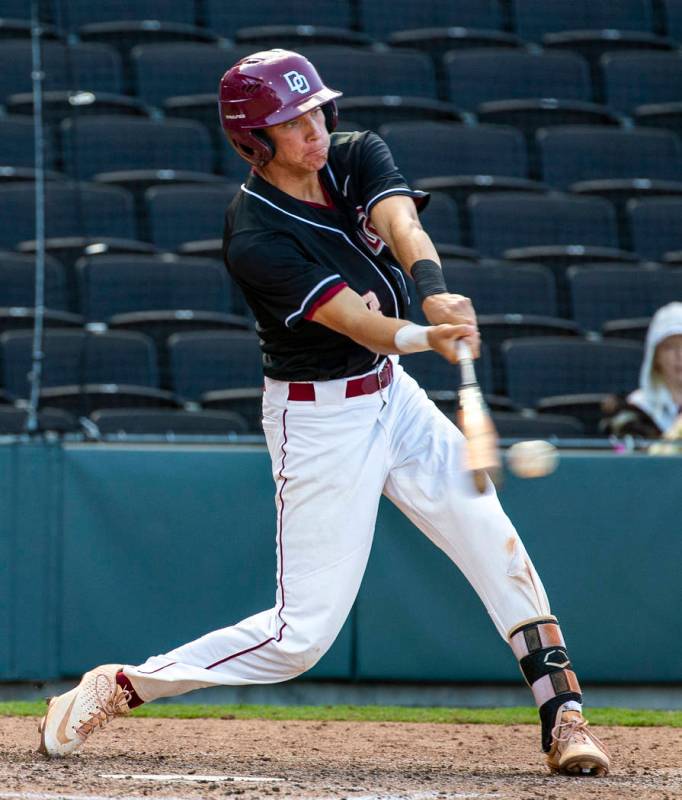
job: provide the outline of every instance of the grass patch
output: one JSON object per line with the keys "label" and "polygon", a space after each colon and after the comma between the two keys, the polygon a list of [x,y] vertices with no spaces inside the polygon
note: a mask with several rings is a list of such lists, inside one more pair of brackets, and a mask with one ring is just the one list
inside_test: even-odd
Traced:
{"label": "grass patch", "polygon": [[[179,704],[154,704],[136,709],[132,715],[138,717],[188,719],[195,718],[244,719],[380,722],[499,724],[503,725],[522,724],[538,724],[537,711],[531,707],[491,708],[420,708],[389,706],[355,706],[347,705],[323,706],[198,705]],[[663,711],[614,708],[596,708],[588,710],[588,718],[593,725],[613,726],[682,727],[682,711]],[[39,716],[44,713],[45,705],[43,701],[0,702],[0,716]]]}

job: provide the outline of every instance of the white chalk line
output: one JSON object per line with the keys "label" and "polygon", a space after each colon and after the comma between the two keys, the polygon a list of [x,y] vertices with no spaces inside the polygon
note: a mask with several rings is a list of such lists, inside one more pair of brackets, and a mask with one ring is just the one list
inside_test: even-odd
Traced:
{"label": "white chalk line", "polygon": [[281,782],[285,779],[275,777],[253,776],[215,775],[181,774],[99,774],[98,777],[107,779],[120,780],[129,780],[159,782],[236,782],[259,783],[272,783]]}

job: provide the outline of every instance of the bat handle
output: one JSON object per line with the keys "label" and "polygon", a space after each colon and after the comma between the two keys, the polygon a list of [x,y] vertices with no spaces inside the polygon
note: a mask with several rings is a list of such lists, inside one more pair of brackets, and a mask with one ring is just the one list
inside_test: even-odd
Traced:
{"label": "bat handle", "polygon": [[456,343],[458,359],[460,366],[462,378],[462,384],[466,385],[475,384],[476,380],[475,370],[473,364],[473,359],[471,351],[467,343],[459,338]]}

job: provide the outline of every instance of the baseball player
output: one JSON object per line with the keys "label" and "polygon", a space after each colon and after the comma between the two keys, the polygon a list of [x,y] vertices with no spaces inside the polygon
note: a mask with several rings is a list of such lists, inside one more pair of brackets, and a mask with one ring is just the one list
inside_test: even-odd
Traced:
{"label": "baseball player", "polygon": [[[263,423],[276,489],[277,590],[274,607],[139,664],[101,666],[85,674],[77,688],[51,700],[40,726],[40,751],[52,757],[72,753],[96,729],[139,704],[209,686],[272,683],[293,679],[314,665],[333,643],[354,602],[369,556],[380,496],[384,494],[461,569],[480,597],[501,636],[509,642],[539,707],[542,745],[550,770],[568,774],[606,775],[610,759],[581,714],[582,693],[540,579],[514,527],[501,508],[491,482],[483,494],[474,493],[462,465],[463,437],[409,375],[409,353],[432,349],[453,364],[459,337],[478,352],[476,318],[469,299],[447,292],[435,248],[420,225],[417,212],[429,202],[426,193],[409,189],[381,138],[373,133],[335,133],[339,92],[325,86],[311,63],[297,53],[272,49],[243,59],[225,73],[220,84],[220,119],[229,141],[253,169],[227,212],[224,242],[225,262],[254,312],[262,345],[265,380]],[[414,281],[429,326],[418,326],[405,321],[408,279]],[[398,359],[407,354],[405,371]]]}

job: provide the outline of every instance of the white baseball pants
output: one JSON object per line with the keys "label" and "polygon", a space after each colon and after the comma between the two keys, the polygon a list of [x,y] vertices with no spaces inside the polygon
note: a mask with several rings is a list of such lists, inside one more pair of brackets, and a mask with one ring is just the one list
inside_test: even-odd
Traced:
{"label": "white baseball pants", "polygon": [[277,589],[274,607],[137,665],[123,667],[141,699],[147,701],[208,686],[272,683],[292,679],[313,666],[334,642],[355,600],[369,556],[380,497],[383,493],[460,568],[480,597],[502,637],[522,621],[551,613],[544,588],[513,526],[502,509],[491,483],[485,494],[477,495],[461,465],[463,437],[454,424],[435,407],[415,381],[395,362],[393,383],[378,393],[345,399],[345,379],[315,383],[316,401],[288,401],[288,383],[266,379],[263,423],[276,484],[277,532]]}

